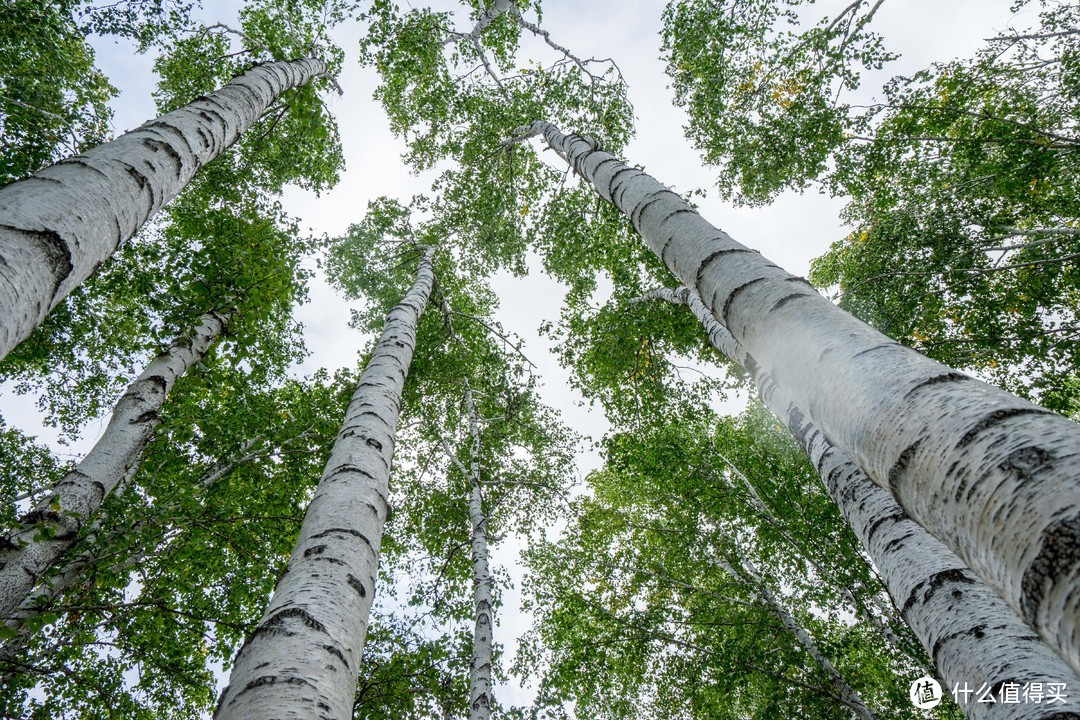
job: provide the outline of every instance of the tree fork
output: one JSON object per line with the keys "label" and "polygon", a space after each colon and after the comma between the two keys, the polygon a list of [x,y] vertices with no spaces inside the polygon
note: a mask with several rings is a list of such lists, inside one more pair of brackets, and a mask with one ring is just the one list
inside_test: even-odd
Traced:
{"label": "tree fork", "polygon": [[625,214],[648,245],[681,282],[697,292],[713,316],[720,321],[761,368],[837,447],[845,451],[876,483],[890,490],[910,517],[940,539],[982,577],[1075,669],[1080,669],[1080,426],[1064,417],[943,366],[877,332],[824,299],[807,281],[788,273],[707,222],[676,193],[580,136],[562,134],[554,125],[540,121],[515,131],[512,143],[538,134],[599,193]]}
{"label": "tree fork", "polygon": [[52,309],[89,276],[194,177],[198,170],[235,142],[282,93],[326,72],[322,60],[304,59],[291,62],[271,62],[254,67],[211,94],[153,120],[112,141],[52,165],[31,176],[0,188],[0,360],[30,334]]}
{"label": "tree fork", "polygon": [[360,378],[284,572],[259,623],[236,656],[227,687],[222,691],[214,717],[220,720],[263,720],[274,717],[304,717],[343,720],[352,719],[360,662],[377,575],[382,534],[388,511],[388,483],[404,384],[414,353],[418,320],[429,300],[434,281],[432,248],[424,248],[413,286],[389,313],[380,338]]}

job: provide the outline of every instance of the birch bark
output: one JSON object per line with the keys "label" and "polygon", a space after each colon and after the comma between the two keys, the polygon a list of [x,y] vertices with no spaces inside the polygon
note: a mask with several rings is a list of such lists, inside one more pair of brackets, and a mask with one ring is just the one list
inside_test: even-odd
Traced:
{"label": "birch bark", "polygon": [[513,7],[511,0],[493,0],[481,13],[477,22],[469,33],[451,33],[441,42],[444,47],[460,39],[468,38],[473,44],[478,43],[481,34],[493,21]]}
{"label": "birch bark", "polygon": [[376,581],[382,533],[388,512],[388,483],[404,384],[414,353],[418,320],[429,300],[434,280],[432,248],[424,249],[414,284],[388,315],[381,336],[361,376],[285,570],[256,629],[250,635],[234,661],[228,687],[221,694],[215,716],[220,720],[266,720],[270,718],[322,718],[344,720],[352,718],[359,668]]}
{"label": "birch bark", "polygon": [[284,91],[303,84],[326,69],[320,60],[306,59],[290,62],[274,62],[255,67],[208,96],[151,121],[117,139],[57,163],[32,176],[0,188],[0,359],[29,335],[47,314],[192,179],[197,171],[237,140]]}
{"label": "birch bark", "polygon": [[[908,517],[889,493],[871,481],[842,451],[833,446],[790,400],[783,390],[758,368],[753,374],[763,401],[791,431],[821,476],[824,485],[873,562],[905,620],[927,652],[949,691],[955,687],[992,687],[998,699],[1005,683],[1080,684],[1075,672],[1029,629],[992,589],[943,544]],[[686,304],[705,328],[712,346],[735,363],[750,363],[746,353],[692,291],[686,288],[657,290],[652,296],[678,304]],[[1076,713],[1059,705],[988,703],[969,702],[960,707],[971,720],[1017,720],[1021,718],[1076,718]]]}
{"label": "birch bark", "polygon": [[682,283],[694,289],[746,352],[749,371],[763,370],[828,438],[854,460],[874,482],[891,491],[908,516],[939,538],[995,589],[1075,669],[1080,669],[1080,427],[1070,420],[934,362],[875,331],[820,296],[804,279],[792,276],[708,223],[676,194],[651,177],[599,149],[595,141],[563,134],[550,123],[536,122],[515,132],[514,142],[538,134],[601,195],[625,213],[648,245]]}
{"label": "birch bark", "polygon": [[466,381],[465,399],[469,420],[472,445],[470,456],[470,493],[468,509],[472,533],[471,540],[475,618],[472,653],[470,664],[470,720],[489,720],[493,706],[492,687],[492,636],[493,628],[492,607],[492,590],[493,582],[490,571],[490,556],[487,537],[487,517],[484,513],[481,483],[479,418],[474,404],[472,391]]}
{"label": "birch bark", "polygon": [[171,387],[192,366],[201,361],[210,346],[224,331],[230,317],[214,312],[203,315],[192,336],[176,340],[168,350],[157,356],[128,388],[115,406],[106,431],[87,455],[21,521],[20,527],[0,542],[0,618],[9,618],[27,597],[42,574],[74,544],[83,525],[135,464],[160,422],[159,412]]}
{"label": "birch bark", "polygon": [[[99,535],[103,518],[100,512],[87,527],[82,544],[88,548],[74,557],[64,557],[65,562],[58,571],[37,584],[21,603],[14,613],[5,620],[5,625],[17,635],[0,642],[0,681],[4,680],[4,669],[24,648],[32,633],[26,620],[39,615],[50,607],[77,582],[88,580],[87,570],[101,562],[103,549],[107,553],[113,539],[120,535],[139,531],[148,526],[159,527],[164,541],[167,525],[160,520],[180,506],[174,502],[147,512],[129,526],[111,532],[103,537]],[[244,442],[238,455],[199,478],[195,486],[197,496],[211,488],[237,466],[260,456],[251,450],[260,441],[260,437]],[[166,545],[160,544],[154,548],[144,547],[111,567],[110,572],[118,574],[161,552]],[[111,491],[115,496],[123,493],[137,474],[142,460],[141,456],[130,466],[121,482]]]}
{"label": "birch bark", "polygon": [[861,720],[876,720],[876,716],[866,705],[857,691],[852,688],[827,657],[823,655],[810,635],[781,604],[764,583],[754,565],[745,557],[739,560],[744,568],[740,569],[729,563],[717,559],[716,564],[738,581],[750,587],[768,607],[770,612],[796,640],[804,650],[825,673],[843,705],[854,712]]}
{"label": "birch bark", "polygon": [[[86,577],[85,571],[97,559],[93,551],[86,551],[66,561],[59,571],[46,580],[37,584],[11,615],[4,619],[4,626],[15,635],[0,641],[0,684],[6,684],[16,665],[15,660],[21,655],[25,655],[26,645],[33,635],[27,619],[38,615],[80,579]],[[98,536],[101,526],[102,517],[99,513],[87,528],[86,541],[94,549],[99,549]],[[137,473],[141,465],[141,457],[129,468],[124,477],[113,490],[114,494],[121,495]]]}

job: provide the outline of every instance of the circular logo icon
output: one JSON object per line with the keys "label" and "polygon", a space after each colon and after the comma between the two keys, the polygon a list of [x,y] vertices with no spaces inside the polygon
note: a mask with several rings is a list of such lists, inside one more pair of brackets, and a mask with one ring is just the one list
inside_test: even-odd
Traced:
{"label": "circular logo icon", "polygon": [[928,676],[924,676],[916,680],[911,684],[909,694],[912,703],[916,708],[923,709],[931,709],[937,706],[942,701],[942,694],[940,685],[935,679]]}

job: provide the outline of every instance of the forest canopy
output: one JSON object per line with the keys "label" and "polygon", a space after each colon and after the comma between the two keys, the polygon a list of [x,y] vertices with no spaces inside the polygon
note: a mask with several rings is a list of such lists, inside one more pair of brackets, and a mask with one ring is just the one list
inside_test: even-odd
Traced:
{"label": "forest canopy", "polygon": [[894,0],[692,0],[570,8],[538,0],[392,1],[11,0],[0,11],[0,716],[14,718],[723,718],[1067,718],[1080,695],[1080,246],[1080,5],[1062,0],[975,3],[950,16],[927,62],[905,58],[924,21],[902,20]]}

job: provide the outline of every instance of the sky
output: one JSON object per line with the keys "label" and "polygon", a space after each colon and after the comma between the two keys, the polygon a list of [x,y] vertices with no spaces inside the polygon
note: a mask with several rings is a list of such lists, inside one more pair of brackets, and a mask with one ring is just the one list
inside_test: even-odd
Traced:
{"label": "sky", "polygon": [[[687,115],[675,106],[660,54],[660,17],[665,3],[658,0],[546,0],[542,23],[556,41],[584,57],[613,57],[626,79],[636,114],[636,133],[624,158],[680,192],[713,188],[717,170],[706,166],[682,134]],[[372,97],[378,76],[356,63],[358,26],[339,27],[335,36],[348,55],[339,83],[345,94],[326,98],[338,120],[347,164],[339,185],[320,196],[294,188],[285,191],[284,209],[318,234],[338,235],[357,220],[368,201],[383,194],[403,200],[429,190],[432,175],[413,176],[400,160],[403,146],[389,131],[386,118]],[[985,38],[1017,21],[1009,12],[1010,0],[885,0],[873,25],[886,38],[887,47],[902,57],[880,73],[866,75],[862,91],[866,100],[892,75],[911,73],[933,62],[971,56]],[[721,202],[714,190],[698,201],[702,215],[735,238],[796,275],[806,275],[810,261],[846,234],[838,217],[844,202],[816,194],[785,194],[765,208],[736,208]],[[494,283],[501,303],[497,318],[524,341],[524,352],[538,367],[544,401],[560,411],[566,423],[579,433],[599,439],[608,427],[599,409],[589,410],[570,386],[568,372],[559,366],[549,341],[536,332],[542,320],[557,318],[563,291],[551,280],[535,272],[524,278],[499,277]],[[311,302],[297,310],[311,355],[295,372],[303,376],[319,368],[353,367],[366,338],[349,328],[349,305],[317,277],[310,292]],[[152,57],[134,55],[129,45],[98,39],[95,44],[99,66],[121,92],[113,104],[116,135],[154,117]],[[7,384],[0,387],[0,414],[10,423],[53,444],[57,435],[42,425],[32,398],[18,397]],[[513,654],[513,638],[526,629],[529,620],[520,613],[518,590],[507,590],[496,637]],[[88,426],[81,440],[59,452],[78,455],[87,451],[108,420],[102,417]],[[513,684],[495,690],[502,703],[526,702],[532,693]],[[817,0],[808,14],[815,19],[846,6],[849,0]],[[513,569],[517,546],[507,541],[496,557],[496,562]],[[525,39],[521,56],[550,57],[538,41]],[[599,464],[595,453],[585,452],[578,458],[580,477]],[[209,1],[208,13],[232,14],[237,3]],[[457,4],[444,0],[428,3],[417,1],[400,4],[454,9]],[[459,13],[461,29],[470,25],[465,13]],[[511,569],[511,578],[520,587],[520,572]]]}

